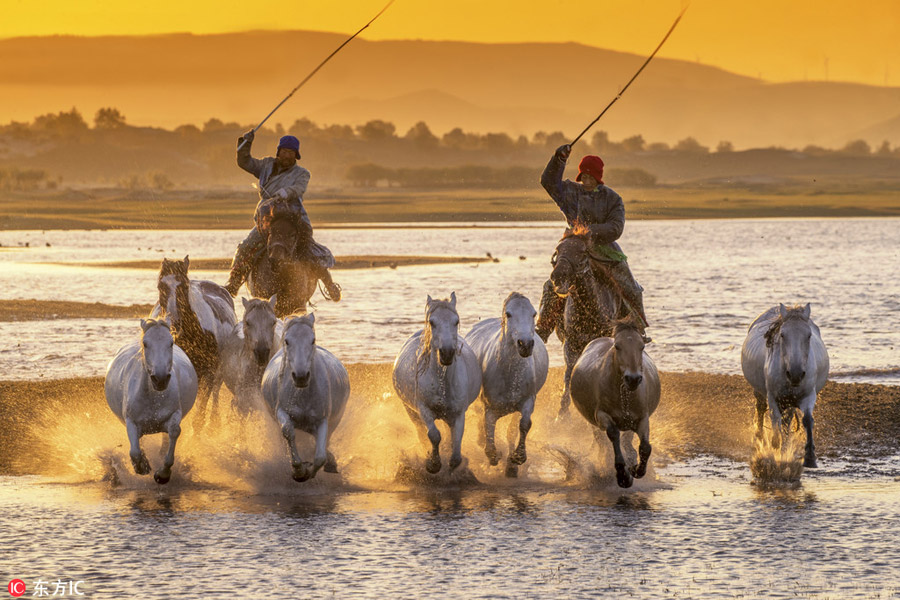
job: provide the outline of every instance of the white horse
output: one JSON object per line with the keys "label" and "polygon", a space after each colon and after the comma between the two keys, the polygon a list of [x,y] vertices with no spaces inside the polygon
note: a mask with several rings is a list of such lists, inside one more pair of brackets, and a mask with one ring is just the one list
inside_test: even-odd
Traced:
{"label": "white horse", "polygon": [[804,464],[808,469],[817,467],[813,435],[813,412],[818,392],[826,385],[829,369],[829,357],[818,327],[810,318],[810,304],[788,308],[782,303],[760,315],[751,325],[742,347],[741,360],[743,374],[752,387],[757,401],[757,437],[762,438],[765,411],[769,410],[772,427],[772,447],[780,448],[782,428],[787,432],[795,408],[800,410],[807,437]]}
{"label": "white horse", "polygon": [[158,484],[166,484],[171,476],[176,442],[181,432],[180,422],[193,406],[198,390],[198,380],[194,369],[185,352],[176,346],[167,320],[141,320],[142,338],[121,348],[108,366],[105,381],[105,396],[111,411],[125,424],[130,444],[130,456],[135,472],[141,476],[150,472],[150,464],[140,446],[140,438],[144,435],[165,432],[168,436],[168,446],[163,465],[153,476]]}
{"label": "white horse", "polygon": [[[548,353],[540,337],[535,334],[535,310],[528,298],[514,291],[504,300],[502,317],[486,319],[476,324],[465,337],[479,361],[482,371],[482,400],[484,404],[484,448],[491,465],[498,465],[499,458],[494,439],[497,419],[517,411],[521,415],[516,428],[516,421],[511,419],[507,435],[509,448],[506,475],[514,478],[517,474],[517,467],[526,461],[526,437],[531,427],[536,396],[547,379],[549,363]],[[518,428],[518,445],[514,440]]]}
{"label": "white horse", "polygon": [[242,298],[244,312],[242,320],[236,324],[224,346],[220,363],[220,378],[231,392],[234,397],[233,408],[243,416],[262,407],[261,383],[263,374],[270,360],[281,347],[284,324],[282,320],[277,318],[274,310],[276,299],[273,295],[268,301]]}
{"label": "white horse", "polygon": [[[301,482],[314,478],[320,467],[331,473],[337,473],[337,461],[328,448],[330,438],[342,418],[350,392],[349,376],[344,366],[333,354],[316,344],[314,325],[315,315],[289,317],[285,324],[281,350],[270,360],[263,377],[262,392],[271,413],[280,426],[290,451],[294,480]],[[299,429],[315,437],[315,455],[312,463],[302,461],[295,444],[295,429]]]}
{"label": "white horse", "polygon": [[426,463],[426,470],[433,474],[441,470],[439,447],[441,435],[435,424],[435,419],[443,420],[450,426],[452,440],[452,452],[449,464],[451,471],[462,463],[461,446],[464,431],[466,410],[479,395],[482,381],[481,368],[473,351],[458,333],[459,317],[456,308],[456,296],[454,291],[449,301],[427,298],[424,329],[417,332],[405,342],[394,363],[392,375],[393,385],[411,419],[417,427],[421,441],[427,445],[430,441],[432,452]]}
{"label": "white horse", "polygon": [[[574,404],[587,421],[595,426],[594,434],[598,444],[604,431],[613,446],[617,481],[619,487],[628,488],[633,484],[633,478],[644,477],[652,448],[649,439],[649,418],[659,405],[661,390],[659,375],[654,362],[644,351],[643,335],[632,321],[621,321],[616,324],[613,336],[597,338],[586,346],[573,369],[571,380],[571,394]],[[636,432],[640,438],[639,451],[639,464],[626,471],[625,461],[620,445],[620,434],[622,430]]]}
{"label": "white horse", "polygon": [[194,417],[198,427],[202,427],[205,421],[206,405],[209,395],[220,387],[219,366],[222,350],[236,323],[234,304],[230,294],[221,286],[211,281],[188,279],[189,261],[187,255],[183,261],[163,259],[158,279],[159,299],[150,314],[150,318],[165,318],[169,320],[176,343],[186,352],[196,372],[199,384],[197,412]]}

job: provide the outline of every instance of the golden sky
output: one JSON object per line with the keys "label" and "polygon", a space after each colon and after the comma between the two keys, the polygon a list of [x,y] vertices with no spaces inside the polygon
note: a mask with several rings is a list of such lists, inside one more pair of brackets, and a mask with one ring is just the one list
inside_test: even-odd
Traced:
{"label": "golden sky", "polygon": [[[866,0],[858,3],[830,0],[693,0],[682,22],[659,56],[695,61],[771,81],[824,80],[900,86],[900,0]],[[683,0],[398,0],[362,37],[372,40],[393,39],[453,40],[481,42],[574,42],[644,55],[653,49],[683,6]],[[4,0],[3,18],[0,22],[0,38],[52,34],[97,35],[142,35],[174,32],[213,33],[261,29],[300,29],[352,33],[382,8],[386,0],[258,0],[249,3],[230,0],[156,0],[152,2],[129,2],[122,0]]]}

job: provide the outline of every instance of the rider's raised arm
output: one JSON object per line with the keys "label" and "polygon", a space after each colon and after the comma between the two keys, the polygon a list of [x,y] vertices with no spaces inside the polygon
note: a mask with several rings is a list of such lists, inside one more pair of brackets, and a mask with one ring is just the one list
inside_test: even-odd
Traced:
{"label": "rider's raised arm", "polygon": [[[237,163],[241,168],[259,178],[262,169],[263,161],[258,159],[253,158],[251,154],[252,136],[248,139],[246,134],[238,139]],[[243,142],[247,139],[246,143]]]}
{"label": "rider's raised arm", "polygon": [[577,214],[577,200],[575,196],[568,188],[562,177],[566,164],[566,160],[561,155],[558,149],[548,163],[541,177],[541,184],[561,210],[569,222],[573,222]]}
{"label": "rider's raised arm", "polygon": [[598,244],[608,244],[618,239],[623,233],[625,221],[625,213],[624,204],[620,196],[615,191],[605,187],[607,195],[607,211],[603,223],[593,224],[589,226],[593,241]]}

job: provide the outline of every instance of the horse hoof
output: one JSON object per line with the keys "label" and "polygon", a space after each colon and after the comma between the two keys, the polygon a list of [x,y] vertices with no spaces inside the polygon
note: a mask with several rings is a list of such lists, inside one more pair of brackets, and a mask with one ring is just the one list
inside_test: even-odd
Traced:
{"label": "horse hoof", "polygon": [[486,455],[488,459],[491,466],[495,466],[499,464],[500,457],[496,451],[492,452],[486,451]]}
{"label": "horse hoof", "polygon": [[154,479],[156,483],[162,485],[167,484],[170,480],[170,475],[162,475],[159,471],[154,474]]}
{"label": "horse hoof", "polygon": [[814,469],[818,468],[818,466],[817,461],[815,457],[807,457],[804,461],[804,468]]}
{"label": "horse hoof", "polygon": [[436,474],[440,471],[441,467],[441,463],[439,459],[437,460],[432,460],[426,461],[425,467],[427,472],[431,474]]}
{"label": "horse hoof", "polygon": [[136,474],[141,475],[146,475],[151,471],[151,467],[146,457],[142,455],[138,461],[132,460],[133,467]]}
{"label": "horse hoof", "polygon": [[451,471],[455,470],[462,462],[462,458],[461,456],[459,457],[451,457],[450,461],[449,462],[449,467]]}
{"label": "horse hoof", "polygon": [[324,471],[328,473],[334,473],[334,474],[338,473],[337,463],[326,463],[323,468]]}
{"label": "horse hoof", "polygon": [[638,464],[631,467],[631,474],[635,479],[639,479],[647,474],[647,465]]}
{"label": "horse hoof", "polygon": [[296,481],[301,483],[307,481],[313,477],[314,473],[312,469],[310,468],[308,463],[304,463],[293,467],[293,471],[292,478]]}
{"label": "horse hoof", "polygon": [[617,473],[617,483],[619,487],[624,488],[630,488],[633,484],[633,480],[632,476],[628,473],[624,467],[616,469]]}
{"label": "horse hoof", "polygon": [[518,478],[518,466],[511,462],[506,465],[505,476],[508,478]]}
{"label": "horse hoof", "polygon": [[525,463],[527,459],[527,455],[525,450],[524,448],[518,449],[510,456],[510,462],[517,465],[521,465]]}

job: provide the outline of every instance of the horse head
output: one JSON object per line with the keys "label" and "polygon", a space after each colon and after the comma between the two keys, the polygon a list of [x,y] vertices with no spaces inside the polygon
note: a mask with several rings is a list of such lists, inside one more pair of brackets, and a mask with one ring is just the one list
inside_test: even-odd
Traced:
{"label": "horse head", "polygon": [[530,357],[533,351],[534,345],[535,321],[536,312],[532,304],[527,297],[517,292],[512,292],[504,302],[501,320],[501,326],[504,337],[514,341],[519,355],[524,358]]}
{"label": "horse head", "polygon": [[783,304],[779,304],[779,315],[772,324],[765,335],[767,351],[780,352],[780,361],[785,375],[791,386],[798,387],[806,376],[806,366],[808,361],[812,331],[810,320],[811,309],[809,302],[804,306],[796,306],[789,308]]}
{"label": "horse head", "polygon": [[268,199],[259,203],[256,210],[255,220],[258,231],[266,238],[268,258],[276,264],[290,259],[294,254],[299,239],[304,232],[298,230],[299,215],[295,205],[271,199]]}
{"label": "horse head", "polygon": [[283,355],[282,374],[286,370],[290,373],[294,386],[298,388],[304,388],[308,386],[310,381],[315,353],[315,345],[316,339],[314,326],[315,320],[315,314],[301,316],[292,316],[286,321],[282,339],[283,343]]}
{"label": "horse head", "polygon": [[456,309],[456,299],[455,292],[452,292],[449,300],[435,300],[428,296],[426,305],[423,344],[423,350],[429,353],[433,350],[437,350],[439,363],[445,367],[449,366],[453,363],[458,349],[459,341],[458,333],[459,325],[459,318]]}
{"label": "horse head", "polygon": [[188,276],[189,262],[189,257],[185,256],[183,261],[163,259],[158,279],[160,315],[167,318],[176,330],[181,320],[181,311],[190,309],[190,281]]}
{"label": "horse head", "polygon": [[556,293],[561,297],[567,297],[575,287],[580,277],[590,269],[588,261],[588,240],[586,235],[577,234],[568,229],[563,238],[557,245],[556,252],[555,265],[550,278]]}
{"label": "horse head", "polygon": [[164,391],[167,387],[171,378],[173,365],[173,354],[174,342],[169,322],[163,319],[156,320],[152,319],[141,319],[142,332],[141,349],[141,357],[144,368],[151,382],[152,387],[157,391]]}
{"label": "horse head", "polygon": [[273,296],[267,301],[254,298],[249,300],[243,297],[244,314],[242,322],[245,349],[253,354],[257,365],[264,368],[267,364],[272,353],[275,336],[275,328],[278,320],[274,310],[277,297]]}
{"label": "horse head", "polygon": [[613,332],[615,361],[625,386],[631,391],[637,389],[643,379],[643,352],[645,345],[638,324],[632,319],[617,321]]}

